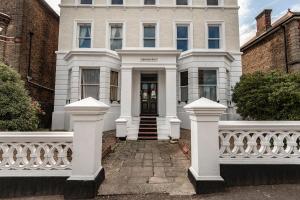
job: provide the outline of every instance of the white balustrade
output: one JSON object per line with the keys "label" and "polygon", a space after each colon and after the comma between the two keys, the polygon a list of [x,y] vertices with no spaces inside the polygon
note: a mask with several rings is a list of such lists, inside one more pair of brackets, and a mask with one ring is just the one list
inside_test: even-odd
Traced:
{"label": "white balustrade", "polygon": [[219,121],[219,128],[220,150],[220,162],[223,164],[300,164],[300,122],[294,121],[263,121]]}
{"label": "white balustrade", "polygon": [[71,172],[72,149],[73,133],[71,132],[0,132],[0,176],[25,176],[29,175],[32,176],[69,176]]}

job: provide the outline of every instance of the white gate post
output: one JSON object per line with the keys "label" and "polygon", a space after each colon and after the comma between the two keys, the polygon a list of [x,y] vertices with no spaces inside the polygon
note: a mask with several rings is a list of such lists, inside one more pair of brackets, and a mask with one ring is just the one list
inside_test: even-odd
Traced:
{"label": "white gate post", "polygon": [[190,114],[191,126],[191,167],[189,168],[188,175],[190,180],[194,186],[196,190],[197,194],[204,193],[208,193],[218,191],[224,187],[224,181],[220,174],[219,144],[219,129],[218,125],[219,119],[226,109],[226,106],[215,102],[205,98],[202,98],[189,104],[184,107],[186,111]]}
{"label": "white gate post", "polygon": [[71,114],[71,118],[73,122],[73,127],[74,133],[73,144],[72,173],[70,177],[68,178],[64,194],[66,199],[83,198],[94,198],[97,194],[98,188],[104,179],[105,177],[104,170],[101,163],[102,157],[102,141],[103,121],[104,115],[109,108],[109,106],[91,97],[84,99],[65,106],[66,111]]}

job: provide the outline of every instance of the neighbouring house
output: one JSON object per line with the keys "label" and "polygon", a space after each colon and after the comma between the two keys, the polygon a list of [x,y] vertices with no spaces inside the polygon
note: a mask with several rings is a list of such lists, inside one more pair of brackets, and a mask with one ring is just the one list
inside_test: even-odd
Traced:
{"label": "neighbouring house", "polygon": [[56,64],[56,56],[55,52],[58,47],[58,40],[59,18],[58,14],[43,0],[0,0],[0,60],[6,64],[11,66],[19,72],[32,98],[40,103],[46,115],[42,117],[42,126],[50,128],[54,101],[55,72]]}
{"label": "neighbouring house", "polygon": [[55,99],[52,130],[66,130],[70,128],[72,122],[63,109],[66,104],[88,97],[93,97],[109,105],[110,109],[104,119],[104,131],[117,129],[117,137],[132,139],[157,139],[179,138],[179,121],[182,128],[190,128],[190,121],[188,115],[183,108],[186,104],[203,97],[219,102],[229,107],[227,117],[233,112],[231,100],[231,88],[238,82],[242,72],[239,36],[238,4],[236,0],[201,0],[196,1],[186,0],[133,0],[129,1],[121,0],[61,0],[61,6],[59,45],[57,56]]}
{"label": "neighbouring house", "polygon": [[293,12],[289,9],[287,13],[272,24],[271,20],[272,18],[271,14],[272,10],[270,9],[266,9],[259,14],[256,18],[257,22],[257,31],[256,36],[249,41],[240,48],[243,53],[242,57],[243,73],[252,73],[256,71],[263,71],[278,70],[284,72],[295,72],[300,71],[300,12]]}

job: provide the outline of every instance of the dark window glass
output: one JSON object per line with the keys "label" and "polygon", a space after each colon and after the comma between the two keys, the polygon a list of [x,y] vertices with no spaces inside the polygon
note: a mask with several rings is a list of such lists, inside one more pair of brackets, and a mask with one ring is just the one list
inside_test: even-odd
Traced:
{"label": "dark window glass", "polygon": [[216,49],[220,48],[220,26],[218,25],[210,25],[208,28],[208,48],[212,49]]}
{"label": "dark window glass", "polygon": [[122,24],[112,24],[111,27],[111,36],[110,40],[111,50],[122,49]]}
{"label": "dark window glass", "polygon": [[144,0],[144,5],[155,5],[156,4],[155,0]]}
{"label": "dark window glass", "polygon": [[188,5],[188,0],[176,0],[176,5]]}
{"label": "dark window glass", "polygon": [[186,51],[188,48],[188,26],[184,26],[180,25],[181,26],[177,26],[177,49],[180,50]]}
{"label": "dark window glass", "polygon": [[122,5],[123,4],[123,0],[112,0],[111,4],[116,5]]}
{"label": "dark window glass", "polygon": [[144,47],[155,47],[155,25],[145,25],[144,28]]}
{"label": "dark window glass", "polygon": [[85,4],[88,5],[93,3],[93,0],[81,0],[80,2],[81,4]]}
{"label": "dark window glass", "polygon": [[219,4],[218,1],[219,0],[207,0],[207,5],[211,5],[215,6]]}
{"label": "dark window glass", "polygon": [[83,24],[79,25],[79,48],[91,48],[91,25],[89,24]]}
{"label": "dark window glass", "polygon": [[180,75],[180,91],[181,101],[183,102],[187,102],[188,100],[188,71],[184,71],[186,72],[181,72]]}

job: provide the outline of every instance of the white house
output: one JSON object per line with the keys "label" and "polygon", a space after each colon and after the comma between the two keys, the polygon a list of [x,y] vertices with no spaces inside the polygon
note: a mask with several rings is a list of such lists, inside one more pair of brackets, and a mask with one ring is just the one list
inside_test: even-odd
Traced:
{"label": "white house", "polygon": [[[179,121],[182,128],[190,128],[188,116],[182,107],[188,102],[204,97],[217,101],[231,108],[231,89],[239,79],[242,73],[239,37],[238,5],[236,0],[61,0],[61,10],[59,44],[57,59],[55,97],[55,105],[52,126],[52,130],[67,130],[70,126],[70,118],[64,111],[64,105],[91,96],[111,106],[104,120],[104,130],[112,130],[117,128],[117,137],[127,137],[127,139],[148,138],[166,139],[179,137]],[[227,113],[231,112],[229,108]]]}

